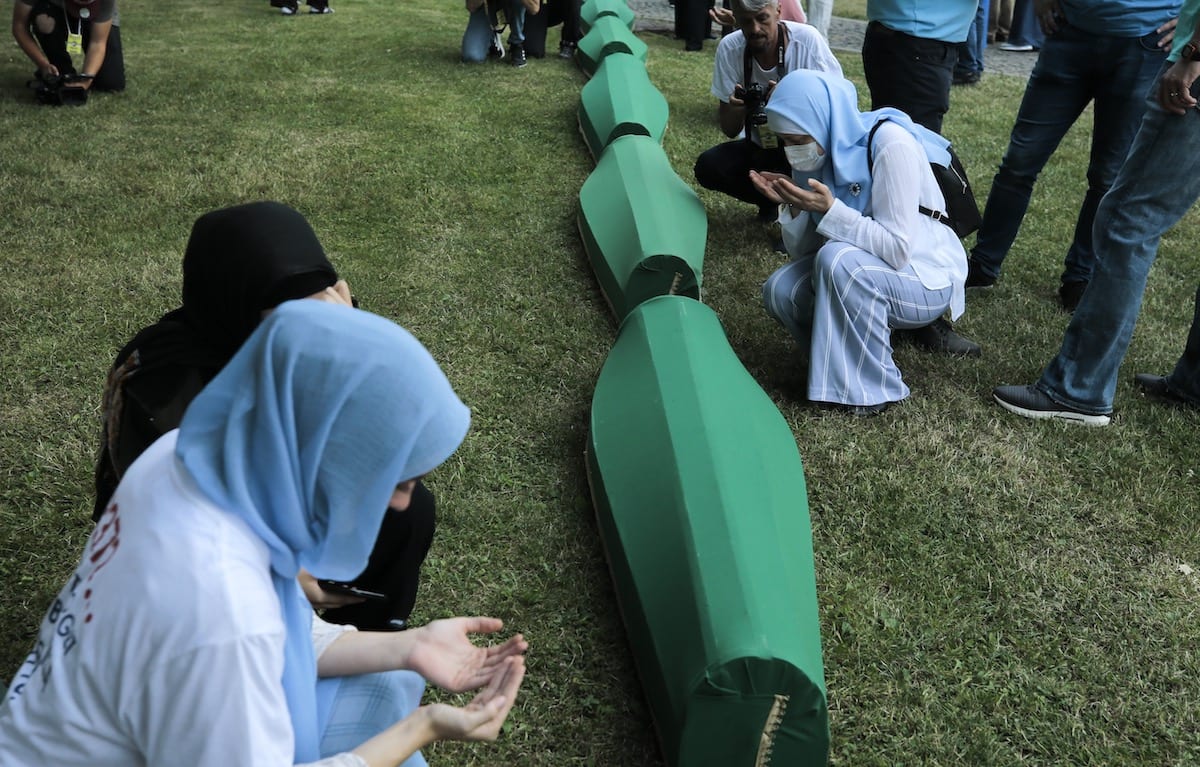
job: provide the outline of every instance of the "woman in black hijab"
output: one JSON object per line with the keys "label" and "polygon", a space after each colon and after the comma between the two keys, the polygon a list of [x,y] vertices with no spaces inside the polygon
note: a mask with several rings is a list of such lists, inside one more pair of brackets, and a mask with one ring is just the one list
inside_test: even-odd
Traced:
{"label": "woman in black hijab", "polygon": [[[107,380],[103,402],[102,444],[95,474],[97,495],[92,518],[99,519],[125,470],[157,438],[178,426],[189,403],[224,366],[256,328],[264,314],[287,300],[310,297],[350,304],[349,288],[338,276],[310,225],[299,212],[278,202],[263,201],[208,212],[195,221],[183,260],[183,304],[137,334],[118,354]],[[403,629],[415,601],[420,567],[431,545],[435,524],[435,501],[429,490],[418,483],[407,511],[388,510],[366,570],[350,585],[386,597],[367,601],[324,590],[305,574],[301,578],[306,594],[327,620],[373,630]]]}

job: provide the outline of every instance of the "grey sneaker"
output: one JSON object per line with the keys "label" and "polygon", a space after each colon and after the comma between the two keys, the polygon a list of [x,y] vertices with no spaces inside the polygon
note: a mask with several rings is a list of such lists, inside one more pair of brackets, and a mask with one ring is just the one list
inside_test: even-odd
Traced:
{"label": "grey sneaker", "polygon": [[1091,414],[1078,411],[1056,402],[1032,385],[1024,386],[1000,386],[993,389],[993,397],[1000,406],[1009,411],[1026,418],[1038,420],[1047,419],[1057,419],[1090,426],[1104,426],[1109,424],[1111,419],[1108,414]]}

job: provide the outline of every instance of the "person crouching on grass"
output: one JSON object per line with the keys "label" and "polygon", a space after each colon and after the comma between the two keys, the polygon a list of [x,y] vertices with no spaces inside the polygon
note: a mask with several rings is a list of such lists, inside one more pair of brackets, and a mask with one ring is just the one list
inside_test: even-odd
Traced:
{"label": "person crouching on grass", "polygon": [[[126,83],[116,0],[14,0],[12,21],[12,34],[19,47],[35,65],[40,99],[46,103],[84,103],[88,90],[117,92],[124,90]],[[70,102],[56,98],[60,84],[77,92]],[[75,68],[72,55],[82,57],[81,69]]]}
{"label": "person crouching on grass", "polygon": [[[471,418],[433,358],[414,337],[388,320],[355,309],[314,300],[287,301],[266,318],[228,364],[193,400],[178,430],[166,433],[129,467],[87,544],[82,560],[48,610],[35,645],[0,703],[0,765],[258,767],[297,765],[384,767],[424,765],[418,750],[433,741],[495,739],[523,680],[525,641],[518,635],[491,647],[475,647],[466,634],[499,631],[500,620],[459,617],[403,632],[361,632],[316,621],[296,577],[302,567],[321,579],[348,580],[363,570],[388,504],[404,504],[417,479],[444,462],[462,442]],[[407,710],[391,679],[408,669],[451,691],[481,690],[463,708],[438,703]]]}
{"label": "person crouching on grass", "polygon": [[840,76],[800,69],[782,78],[766,108],[768,128],[780,136],[792,174],[751,172],[755,185],[767,198],[782,205],[780,219],[787,251],[792,260],[772,274],[763,286],[764,308],[787,328],[808,357],[807,398],[856,415],[876,415],[910,393],[892,356],[891,330],[926,326],[949,310],[954,320],[964,312],[965,251],[955,231],[931,215],[945,209],[945,201],[929,162],[949,163],[948,141],[891,107],[860,114],[854,85]]}

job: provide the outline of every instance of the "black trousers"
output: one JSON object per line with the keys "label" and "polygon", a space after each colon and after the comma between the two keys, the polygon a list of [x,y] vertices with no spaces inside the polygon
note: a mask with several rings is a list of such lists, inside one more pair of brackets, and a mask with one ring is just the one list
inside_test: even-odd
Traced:
{"label": "black trousers", "polygon": [[[35,5],[30,17],[32,22],[30,30],[45,55],[61,74],[78,74],[66,49],[68,31],[63,9],[43,1]],[[109,32],[105,57],[98,72],[94,74],[91,89],[95,91],[123,91],[126,84],[119,26],[113,25]],[[82,41],[85,52],[91,38],[92,24],[85,20],[79,20]],[[46,33],[39,31],[38,17],[48,17],[54,24],[53,29]]]}
{"label": "black trousers", "polygon": [[403,511],[388,510],[366,568],[362,574],[352,582],[355,586],[387,595],[387,601],[369,601],[325,611],[321,616],[331,623],[350,624],[365,630],[385,630],[389,628],[388,622],[393,619],[408,620],[415,603],[421,567],[431,546],[436,524],[436,504],[434,495],[422,482],[418,482],[414,489],[409,507]]}
{"label": "black trousers", "polygon": [[675,28],[675,37],[685,39],[685,50],[696,51],[702,50],[704,40],[711,35],[712,21],[708,14],[709,10],[714,4],[714,0],[675,0],[674,6]]}
{"label": "black trousers", "polygon": [[581,0],[551,0],[542,3],[539,13],[532,15],[527,14],[524,28],[526,53],[533,58],[544,58],[548,28],[561,24],[560,44],[577,44],[581,36],[580,17]]}
{"label": "black trousers", "polygon": [[940,134],[944,116],[949,108],[950,93],[954,67],[957,61],[957,44],[916,37],[892,29],[873,21],[867,27],[862,50],[864,72],[870,92],[873,110],[885,107],[895,107],[908,114],[913,121]]}
{"label": "black trousers", "polygon": [[725,193],[745,202],[757,205],[763,211],[776,209],[776,204],[760,193],[750,180],[749,175],[750,170],[790,173],[790,167],[782,148],[768,150],[750,144],[742,138],[714,146],[700,155],[695,164],[694,171],[697,182],[705,188]]}

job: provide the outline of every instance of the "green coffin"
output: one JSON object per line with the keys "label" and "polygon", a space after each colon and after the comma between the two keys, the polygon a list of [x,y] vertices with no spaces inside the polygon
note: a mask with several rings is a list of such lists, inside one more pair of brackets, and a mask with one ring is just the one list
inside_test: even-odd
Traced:
{"label": "green coffin", "polygon": [[667,125],[669,109],[666,99],[650,80],[644,62],[627,53],[613,53],[604,58],[592,79],[582,87],[579,113],[580,130],[594,158],[598,158],[609,143],[619,136],[636,134],[650,137],[661,144]]}
{"label": "green coffin", "polygon": [[629,7],[626,0],[588,0],[580,8],[580,19],[581,31],[585,34],[593,27],[597,19],[604,16],[615,16],[632,31],[635,18],[635,14]]}
{"label": "green coffin", "polygon": [[660,144],[648,136],[627,135],[614,139],[600,157],[596,167],[581,187],[579,225],[582,240],[601,289],[619,323],[640,302],[659,295],[681,295],[699,299],[708,221],[702,203],[692,189],[675,174]]}
{"label": "green coffin", "polygon": [[576,53],[576,61],[588,77],[595,73],[601,61],[610,54],[619,52],[633,55],[644,63],[647,55],[647,45],[636,37],[630,29],[615,16],[602,16],[595,21],[591,28],[578,43]]}
{"label": "green coffin", "polygon": [[683,297],[661,297],[642,303],[626,320],[599,377],[593,399],[587,465],[599,525],[630,643],[668,764],[679,767],[801,767],[827,763],[829,736],[809,512],[801,459],[788,424],[734,355],[712,309]]}

